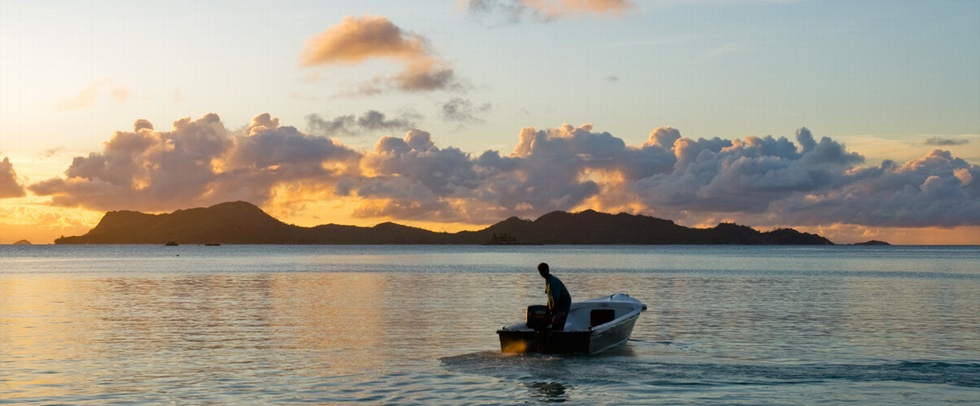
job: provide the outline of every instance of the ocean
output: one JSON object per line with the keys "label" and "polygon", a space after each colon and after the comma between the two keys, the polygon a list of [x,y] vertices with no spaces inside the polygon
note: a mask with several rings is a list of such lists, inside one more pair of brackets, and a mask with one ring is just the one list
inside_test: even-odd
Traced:
{"label": "ocean", "polygon": [[[372,404],[698,404],[980,404],[980,246],[507,246],[81,246],[0,246],[0,404],[327,404],[357,402]],[[577,300],[624,292],[646,303],[629,342],[599,354],[562,356],[501,354],[495,330],[523,319],[526,306],[545,302],[543,282],[534,267],[546,261]]]}

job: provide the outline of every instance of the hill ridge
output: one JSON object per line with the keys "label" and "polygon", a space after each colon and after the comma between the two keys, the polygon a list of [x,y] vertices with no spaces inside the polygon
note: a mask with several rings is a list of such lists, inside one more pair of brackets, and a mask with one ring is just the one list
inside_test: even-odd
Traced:
{"label": "hill ridge", "polygon": [[612,214],[590,210],[574,213],[554,211],[532,220],[511,217],[481,230],[451,233],[431,231],[387,221],[371,227],[330,224],[305,227],[285,223],[271,216],[255,205],[242,201],[219,203],[206,208],[190,208],[162,214],[150,214],[126,210],[107,212],[96,226],[84,235],[55,239],[55,244],[163,244],[171,241],[183,244],[465,244],[538,244],[617,245],[706,244],[787,245],[833,245],[831,241],[821,236],[788,229],[780,229],[764,232],[745,226],[729,223],[722,223],[713,228],[691,228],[678,225],[672,221],[649,216],[624,213]]}

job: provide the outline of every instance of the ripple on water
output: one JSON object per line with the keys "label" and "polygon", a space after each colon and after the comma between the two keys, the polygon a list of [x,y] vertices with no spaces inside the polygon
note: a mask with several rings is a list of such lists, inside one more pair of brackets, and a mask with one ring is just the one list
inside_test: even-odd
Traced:
{"label": "ripple on water", "polygon": [[[380,247],[227,247],[217,250],[182,246],[179,259],[159,253],[160,247],[68,247],[73,254],[52,253],[48,259],[0,257],[0,403],[37,404],[337,403],[362,401],[392,404],[494,404],[566,402],[585,404],[867,403],[868,399],[891,404],[978,403],[980,292],[976,250],[901,249],[878,250],[753,248],[613,247],[396,247],[391,253]],[[532,266],[545,257],[579,298],[624,290],[648,304],[627,344],[593,356],[501,355],[493,330],[523,317],[524,305],[543,302],[543,287]]]}

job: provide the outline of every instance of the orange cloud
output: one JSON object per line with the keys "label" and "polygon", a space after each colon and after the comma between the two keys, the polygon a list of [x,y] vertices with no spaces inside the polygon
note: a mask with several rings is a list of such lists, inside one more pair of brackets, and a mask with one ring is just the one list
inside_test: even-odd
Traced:
{"label": "orange cloud", "polygon": [[634,8],[635,4],[626,0],[523,0],[522,2],[531,8],[549,17],[557,17],[565,15],[578,14],[602,14],[607,13],[622,14]]}
{"label": "orange cloud", "polygon": [[430,55],[426,39],[416,34],[404,31],[386,18],[369,16],[359,18],[348,16],[340,24],[330,28],[320,35],[310,40],[302,58],[303,66],[327,63],[359,63],[371,58],[413,59]]}
{"label": "orange cloud", "polygon": [[501,15],[513,22],[519,21],[526,16],[547,21],[575,15],[591,15],[612,14],[623,15],[635,9],[636,3],[626,0],[464,0],[460,3],[472,13],[481,14]]}
{"label": "orange cloud", "polygon": [[308,41],[301,57],[301,66],[308,67],[318,65],[345,64],[359,64],[371,59],[387,59],[401,63],[403,67],[401,72],[389,77],[377,78],[360,86],[360,93],[378,93],[390,88],[406,91],[425,91],[452,88],[455,84],[454,72],[447,62],[440,60],[431,49],[429,42],[425,37],[402,29],[384,17],[365,16],[360,18],[348,16],[340,23]]}

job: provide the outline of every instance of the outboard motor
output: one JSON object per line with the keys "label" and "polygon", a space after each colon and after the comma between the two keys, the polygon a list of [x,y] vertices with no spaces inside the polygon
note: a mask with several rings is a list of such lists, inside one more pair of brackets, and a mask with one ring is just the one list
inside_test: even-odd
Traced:
{"label": "outboard motor", "polygon": [[526,325],[530,328],[536,330],[544,329],[550,326],[551,322],[551,313],[547,306],[543,305],[532,305],[527,307]]}

